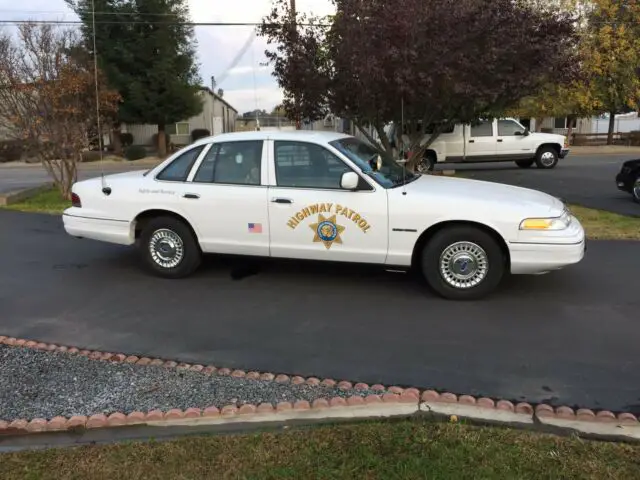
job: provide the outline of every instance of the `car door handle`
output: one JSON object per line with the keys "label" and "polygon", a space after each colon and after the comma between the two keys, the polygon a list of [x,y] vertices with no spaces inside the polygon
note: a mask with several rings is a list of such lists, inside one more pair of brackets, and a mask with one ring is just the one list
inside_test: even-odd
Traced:
{"label": "car door handle", "polygon": [[475,143],[475,140],[469,140],[469,143]]}
{"label": "car door handle", "polygon": [[503,139],[498,139],[497,142],[503,142]]}
{"label": "car door handle", "polygon": [[192,199],[199,199],[200,197],[200,195],[191,193],[187,193],[183,195],[183,198]]}
{"label": "car door handle", "polygon": [[286,198],[280,198],[276,197],[271,200],[273,203],[286,204],[291,204],[294,202],[290,199]]}

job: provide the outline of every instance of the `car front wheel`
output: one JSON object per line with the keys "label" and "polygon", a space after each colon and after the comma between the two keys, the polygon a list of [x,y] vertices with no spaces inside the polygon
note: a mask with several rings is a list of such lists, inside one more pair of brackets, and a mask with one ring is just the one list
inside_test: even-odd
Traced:
{"label": "car front wheel", "polygon": [[469,300],[482,298],[497,288],[505,272],[505,257],[497,241],[488,233],[478,228],[469,226],[456,226],[446,228],[436,233],[430,241],[425,245],[422,256],[422,270],[428,284],[436,293],[445,298],[455,300]]}
{"label": "car front wheel", "polygon": [[149,271],[158,276],[166,278],[182,278],[191,274],[199,267],[201,260],[201,251],[193,234],[188,226],[180,220],[172,217],[159,217],[149,220],[143,227],[140,238],[140,245],[142,260]]}
{"label": "car front wheel", "polygon": [[633,197],[635,202],[640,203],[640,177],[639,177],[635,180],[632,191]]}

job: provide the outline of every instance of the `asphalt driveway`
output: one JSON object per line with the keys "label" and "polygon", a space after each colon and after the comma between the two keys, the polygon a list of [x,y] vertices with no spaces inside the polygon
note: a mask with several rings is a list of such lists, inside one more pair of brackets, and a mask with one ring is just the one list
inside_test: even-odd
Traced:
{"label": "asphalt driveway", "polygon": [[640,157],[631,155],[577,156],[571,154],[559,162],[558,166],[551,170],[540,170],[534,167],[522,170],[513,163],[457,164],[453,167],[459,172],[467,177],[536,189],[563,198],[568,202],[592,208],[600,209],[625,215],[640,216],[640,206],[633,202],[630,194],[618,190],[615,183],[615,177],[624,161]]}
{"label": "asphalt driveway", "polygon": [[455,303],[436,298],[408,274],[389,273],[374,267],[210,258],[196,276],[176,282],[149,277],[139,269],[133,249],[70,238],[63,231],[59,217],[0,211],[0,334],[102,350],[140,354],[227,367],[441,389],[457,392],[527,401],[640,412],[640,315],[637,273],[640,269],[640,244],[631,242],[591,242],[585,261],[573,268],[543,276],[511,278],[492,299],[470,303]]}

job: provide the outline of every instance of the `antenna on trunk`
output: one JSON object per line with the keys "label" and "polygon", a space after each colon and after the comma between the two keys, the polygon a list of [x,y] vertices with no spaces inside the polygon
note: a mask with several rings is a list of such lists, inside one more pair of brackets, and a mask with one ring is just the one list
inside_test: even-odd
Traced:
{"label": "antenna on trunk", "polygon": [[106,185],[103,160],[102,130],[100,116],[100,105],[99,94],[98,73],[97,52],[96,41],[96,32],[95,9],[95,0],[91,0],[92,13],[92,30],[93,52],[94,73],[94,77],[96,100],[96,121],[97,125],[98,144],[100,155],[101,178],[102,186],[102,191],[105,195],[109,195],[111,192],[111,188]]}
{"label": "antenna on trunk", "polygon": [[[401,101],[401,122],[400,137],[400,141],[402,145],[403,156],[407,157],[406,156],[406,152],[404,152],[404,145],[403,132],[405,127],[404,116],[404,96],[402,96]],[[403,175],[403,186],[402,195],[406,195],[406,165],[409,158],[405,158],[403,164],[403,169],[402,167]]]}

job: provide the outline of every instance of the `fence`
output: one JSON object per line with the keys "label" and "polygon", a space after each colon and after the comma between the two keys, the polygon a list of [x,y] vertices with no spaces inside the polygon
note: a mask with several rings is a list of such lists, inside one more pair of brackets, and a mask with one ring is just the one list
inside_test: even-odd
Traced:
{"label": "fence", "polygon": [[[606,133],[574,133],[572,135],[571,144],[575,146],[598,146],[607,144],[608,134]],[[613,145],[636,146],[640,146],[640,131],[635,131],[633,132],[617,132],[613,134]]]}

